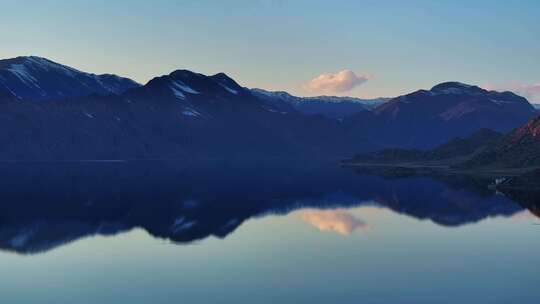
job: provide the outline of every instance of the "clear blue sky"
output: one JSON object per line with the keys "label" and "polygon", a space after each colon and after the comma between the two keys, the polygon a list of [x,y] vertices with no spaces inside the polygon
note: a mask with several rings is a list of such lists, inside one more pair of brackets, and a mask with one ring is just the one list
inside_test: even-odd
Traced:
{"label": "clear blue sky", "polygon": [[31,54],[46,57],[83,70],[97,73],[110,72],[129,77],[143,83],[152,77],[183,68],[209,74],[224,71],[246,86],[289,91],[302,95],[311,94],[302,89],[302,84],[322,73],[348,69],[369,77],[369,81],[344,94],[363,97],[392,96],[420,88],[428,88],[441,81],[454,80],[480,85],[513,86],[540,83],[540,1],[434,1],[356,1],[344,0],[322,1],[310,0],[282,1],[278,0],[214,1],[190,0],[183,1],[95,0],[91,1],[61,0],[22,1],[0,0],[0,58]]}

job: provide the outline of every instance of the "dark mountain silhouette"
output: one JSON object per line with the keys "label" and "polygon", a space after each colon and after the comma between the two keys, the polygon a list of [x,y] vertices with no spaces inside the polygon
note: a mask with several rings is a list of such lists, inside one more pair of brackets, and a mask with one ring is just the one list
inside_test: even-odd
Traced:
{"label": "dark mountain silhouette", "polygon": [[339,122],[318,116],[309,116],[294,112],[283,114],[262,104],[261,101],[224,74],[208,76],[184,70],[179,70],[170,74],[152,79],[146,85],[131,89],[120,95],[93,95],[72,99],[49,100],[40,102],[9,97],[0,101],[0,126],[4,132],[0,133],[0,141],[6,148],[0,152],[0,159],[7,160],[121,159],[146,158],[243,157],[258,157],[275,156],[288,157],[302,155],[313,157],[333,155],[345,150],[337,135],[341,126]]}
{"label": "dark mountain silhouette", "polygon": [[56,63],[44,58],[32,56],[8,59],[0,60],[0,90],[8,93],[12,96],[21,99],[39,100],[62,99],[85,96],[93,94],[105,95],[112,94],[120,94],[131,88],[137,87],[140,85],[130,79],[110,74],[98,75],[82,72],[70,67]]}
{"label": "dark mountain silhouette", "polygon": [[447,82],[435,86],[430,90],[421,90],[395,98],[377,107],[371,116],[361,112],[349,122],[351,140],[362,133],[362,140],[368,140],[381,148],[410,148],[428,149],[445,143],[454,137],[465,137],[482,128],[486,128],[503,133],[523,124],[536,115],[536,110],[530,105],[526,99],[509,92],[503,92],[487,91],[476,86],[472,86],[456,82]]}
{"label": "dark mountain silhouette", "polygon": [[464,164],[464,166],[477,167],[515,168],[531,168],[540,167],[540,117],[536,117],[523,126],[514,130],[505,136],[495,144],[491,146],[481,153],[475,156]]}
{"label": "dark mountain silhouette", "polygon": [[385,149],[377,152],[355,155],[349,162],[397,163],[408,162],[438,162],[443,161],[447,164],[453,162],[462,162],[464,158],[468,158],[479,153],[495,143],[503,137],[503,134],[487,129],[480,129],[468,137],[464,138],[455,138],[444,144],[430,150]]}
{"label": "dark mountain silhouette", "polygon": [[[300,101],[285,101],[279,98],[273,100],[274,92],[261,97],[261,92],[244,88],[223,73],[209,76],[185,70],[179,70],[151,80],[142,87],[129,80],[107,75],[99,76],[78,71],[38,57],[19,57],[2,61],[0,68],[0,139],[0,160],[144,159],[161,158],[254,158],[269,157],[342,159],[354,151],[372,151],[387,147],[428,147],[458,136],[466,136],[481,128],[504,129],[517,126],[533,114],[532,106],[524,99],[511,93],[499,93],[457,83],[447,83],[435,86],[431,91],[420,91],[394,99],[371,110],[363,109],[347,118],[338,119],[350,105],[358,106],[363,102],[323,97]],[[303,107],[309,104],[315,108]]]}

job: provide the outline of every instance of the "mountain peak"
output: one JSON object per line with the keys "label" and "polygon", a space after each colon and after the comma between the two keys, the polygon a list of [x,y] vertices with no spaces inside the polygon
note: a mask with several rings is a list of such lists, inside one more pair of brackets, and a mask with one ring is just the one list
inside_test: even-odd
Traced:
{"label": "mountain peak", "polygon": [[85,96],[93,94],[105,95],[122,93],[128,89],[139,86],[140,85],[130,79],[117,76],[111,74],[99,75],[83,72],[39,56],[20,56],[13,58],[0,60],[0,87],[5,88],[5,90],[18,99],[41,100],[60,99]]}
{"label": "mountain peak", "polygon": [[204,75],[194,72],[190,70],[184,69],[179,69],[170,73],[169,76],[176,78],[181,78],[200,77],[204,77]]}
{"label": "mountain peak", "polygon": [[215,100],[231,97],[230,95],[238,95],[245,90],[231,78],[225,74],[221,73],[209,76],[184,69],[180,69],[174,71],[167,75],[156,77],[149,81],[144,87],[156,90],[160,90],[177,99],[185,100],[195,98],[198,94],[199,100],[205,95],[204,99]]}
{"label": "mountain peak", "polygon": [[235,81],[225,73],[224,72],[220,72],[220,73],[215,74],[211,76],[209,76],[216,80]]}
{"label": "mountain peak", "polygon": [[436,85],[429,90],[434,93],[445,94],[463,94],[478,93],[487,92],[477,86],[467,84],[455,81],[451,81],[449,82],[444,82]]}
{"label": "mountain peak", "polygon": [[74,73],[84,73],[80,71],[75,69],[55,62],[46,58],[32,55],[33,56],[19,56],[14,58],[8,59],[4,59],[0,60],[0,69],[5,69],[17,73],[22,76],[30,72],[27,70],[32,70],[53,71],[62,72],[71,75]]}

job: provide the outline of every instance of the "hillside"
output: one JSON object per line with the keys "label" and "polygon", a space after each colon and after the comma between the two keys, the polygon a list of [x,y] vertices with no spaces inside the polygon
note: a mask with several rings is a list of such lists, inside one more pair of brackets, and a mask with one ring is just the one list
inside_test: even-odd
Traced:
{"label": "hillside", "polygon": [[484,151],[465,163],[463,166],[478,167],[522,168],[536,167],[540,166],[540,116],[531,120],[525,125],[514,130],[505,136],[499,141],[488,149]]}
{"label": "hillside", "polygon": [[485,128],[504,133],[524,124],[530,119],[538,114],[526,99],[510,92],[487,91],[478,87],[455,82],[447,82],[435,86],[429,90],[421,90],[395,98],[381,105],[374,109],[372,115],[368,115],[361,113],[352,117],[347,123],[350,140],[354,140],[360,135],[380,148],[430,149],[443,144],[456,137],[465,137],[480,129]]}
{"label": "hillside", "polygon": [[463,158],[472,157],[472,155],[479,153],[491,145],[497,142],[503,135],[499,133],[488,129],[481,129],[465,138],[455,138],[444,144],[433,149],[427,150],[387,149],[371,153],[361,154],[355,155],[349,162],[389,163],[416,162],[441,162],[448,164],[462,161]]}

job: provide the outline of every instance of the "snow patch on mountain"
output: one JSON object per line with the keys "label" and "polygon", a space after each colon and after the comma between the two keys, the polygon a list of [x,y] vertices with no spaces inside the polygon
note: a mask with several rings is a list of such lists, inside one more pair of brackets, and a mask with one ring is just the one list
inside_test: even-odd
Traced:
{"label": "snow patch on mountain", "polygon": [[173,85],[177,88],[187,93],[192,94],[199,94],[199,92],[184,84],[183,82],[179,81],[173,81]]}
{"label": "snow patch on mountain", "polygon": [[229,92],[235,95],[238,95],[238,91],[231,88],[221,83],[218,84],[221,86]]}
{"label": "snow patch on mountain", "polygon": [[13,64],[6,68],[6,70],[11,72],[14,75],[20,79],[20,80],[28,85],[41,89],[36,78],[35,79],[23,64]]}
{"label": "snow patch on mountain", "polygon": [[120,94],[131,88],[141,86],[130,79],[108,74],[98,75],[79,71],[73,68],[62,65],[51,61],[47,59],[33,56],[0,60],[0,85],[13,95],[20,99],[41,100],[60,98],[80,97],[95,94],[105,95],[116,94]]}

